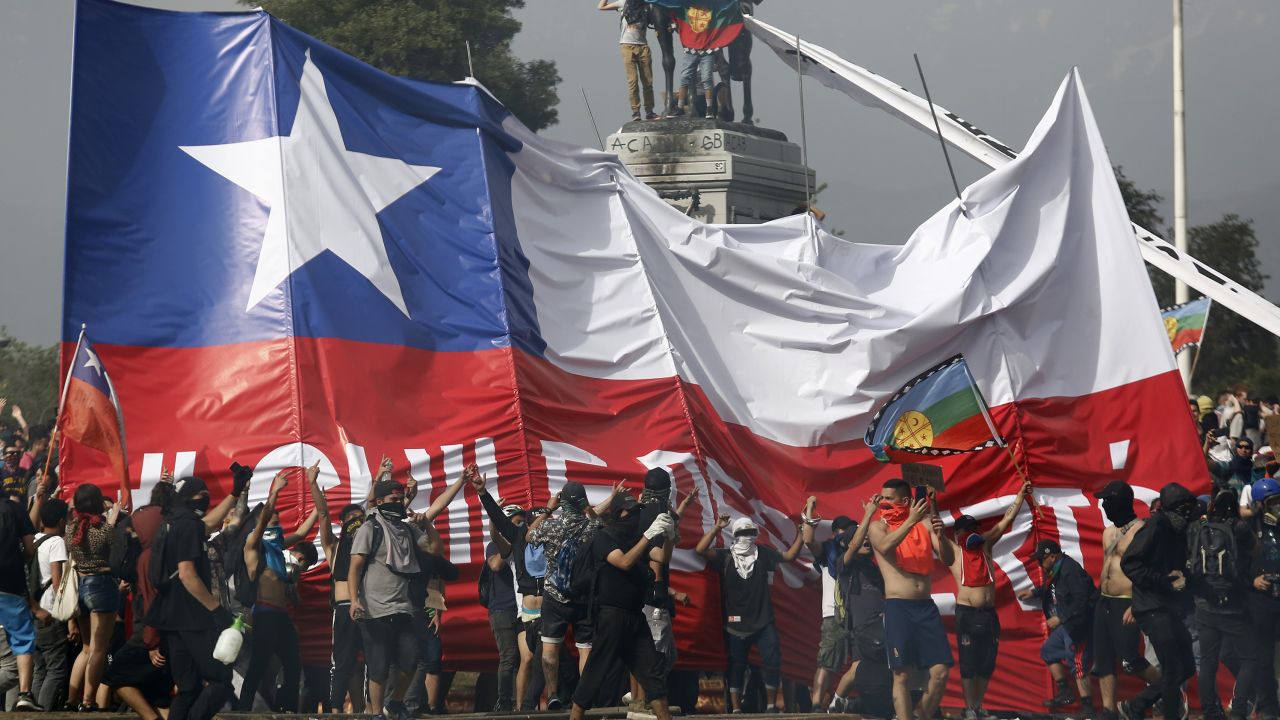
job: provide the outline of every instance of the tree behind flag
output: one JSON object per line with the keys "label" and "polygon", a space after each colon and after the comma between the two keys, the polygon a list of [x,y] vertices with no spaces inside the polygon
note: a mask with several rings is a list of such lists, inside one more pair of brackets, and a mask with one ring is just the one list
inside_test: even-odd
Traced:
{"label": "tree behind flag", "polygon": [[900,454],[939,456],[959,454],[1004,445],[1004,441],[995,429],[985,402],[975,384],[963,356],[956,355],[913,379],[897,392],[876,414],[869,425],[864,440],[881,462],[900,462],[910,460]]}
{"label": "tree behind flag", "polygon": [[[128,479],[123,420],[118,400],[108,375],[83,328],[75,350],[72,356],[63,390],[63,398],[59,412],[57,430],[61,438],[61,463],[82,448],[106,455],[106,463],[114,477],[106,478],[119,483],[121,500],[127,509],[130,505],[130,488]],[[93,481],[92,477],[75,477],[74,484]]]}

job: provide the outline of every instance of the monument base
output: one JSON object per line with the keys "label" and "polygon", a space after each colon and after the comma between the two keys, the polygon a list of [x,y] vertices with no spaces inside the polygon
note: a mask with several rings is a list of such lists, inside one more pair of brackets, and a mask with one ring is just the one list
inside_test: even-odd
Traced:
{"label": "monument base", "polygon": [[759,223],[790,215],[806,205],[806,174],[810,188],[814,187],[814,174],[801,163],[801,150],[781,132],[752,125],[717,120],[676,118],[653,121],[632,121],[607,138],[606,150],[617,154],[635,176],[654,189],[677,208],[707,223]]}

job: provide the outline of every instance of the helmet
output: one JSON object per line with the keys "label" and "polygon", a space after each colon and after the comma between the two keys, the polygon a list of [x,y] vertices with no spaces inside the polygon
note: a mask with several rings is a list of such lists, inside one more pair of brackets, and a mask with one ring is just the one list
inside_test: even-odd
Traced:
{"label": "helmet", "polygon": [[1251,487],[1252,502],[1263,503],[1269,498],[1280,494],[1280,484],[1275,479],[1269,478],[1263,478],[1254,482]]}

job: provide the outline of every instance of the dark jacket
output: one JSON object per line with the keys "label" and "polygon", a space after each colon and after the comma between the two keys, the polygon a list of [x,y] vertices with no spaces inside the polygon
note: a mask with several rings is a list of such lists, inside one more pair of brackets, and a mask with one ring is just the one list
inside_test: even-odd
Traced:
{"label": "dark jacket", "polygon": [[1092,635],[1094,609],[1097,599],[1097,592],[1093,580],[1077,561],[1066,555],[1062,555],[1046,586],[1035,589],[1035,595],[1041,598],[1043,611],[1046,617],[1056,614],[1075,644],[1087,643]]}
{"label": "dark jacket", "polygon": [[542,595],[542,587],[544,578],[531,576],[526,565],[527,527],[516,523],[506,516],[501,507],[487,491],[480,495],[482,505],[498,532],[512,547],[510,557],[515,567],[517,589],[521,595],[538,596]]}
{"label": "dark jacket", "polygon": [[[1162,511],[1153,515],[1134,536],[1121,561],[1121,569],[1133,584],[1132,612],[1139,613],[1166,609],[1184,615],[1192,610],[1192,594],[1186,589],[1179,591],[1174,589],[1169,574],[1176,569],[1187,574],[1187,546],[1186,527],[1178,528],[1181,518],[1172,517],[1168,511]],[[1162,507],[1173,508],[1186,500],[1180,496],[1167,498],[1162,490]],[[1173,488],[1191,497],[1184,488]]]}
{"label": "dark jacket", "polygon": [[[1188,531],[1188,552],[1192,549],[1194,535],[1199,533],[1201,528],[1209,522],[1226,527],[1235,539],[1236,553],[1236,577],[1231,578],[1232,584],[1224,599],[1218,596],[1220,592],[1202,579],[1194,576],[1189,576],[1189,588],[1194,595],[1197,611],[1238,615],[1246,612],[1248,592],[1254,576],[1252,572],[1255,538],[1249,521],[1236,518],[1225,519],[1213,518],[1194,521]],[[1189,567],[1193,562],[1193,558],[1188,556]]]}

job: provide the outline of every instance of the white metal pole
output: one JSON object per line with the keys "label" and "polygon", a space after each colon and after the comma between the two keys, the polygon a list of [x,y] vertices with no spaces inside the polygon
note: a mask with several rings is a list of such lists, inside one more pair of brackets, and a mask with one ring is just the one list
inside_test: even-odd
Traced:
{"label": "white metal pole", "polygon": [[[1179,253],[1185,254],[1188,250],[1186,219],[1187,212],[1186,201],[1185,115],[1183,25],[1183,0],[1173,0],[1172,60],[1173,64],[1173,127],[1174,157],[1173,161],[1174,177],[1174,244]],[[1179,353],[1177,360],[1185,388],[1190,392],[1192,353]],[[1175,284],[1175,304],[1185,303],[1190,299],[1188,286],[1179,279]]]}

